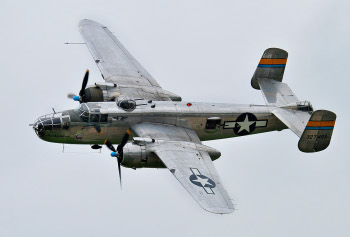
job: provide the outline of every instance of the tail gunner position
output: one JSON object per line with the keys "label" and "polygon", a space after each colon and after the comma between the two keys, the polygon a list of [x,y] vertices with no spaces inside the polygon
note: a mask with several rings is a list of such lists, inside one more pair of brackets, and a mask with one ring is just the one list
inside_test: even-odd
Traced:
{"label": "tail gunner position", "polygon": [[[162,89],[155,79],[142,67],[105,26],[90,20],[82,20],[78,27],[105,81],[87,87],[89,71],[86,72],[79,95],[69,94],[70,98],[80,102],[79,108],[39,117],[34,123],[33,127],[37,135],[43,140],[51,142],[71,144],[89,144],[94,149],[99,149],[104,144],[112,151],[111,155],[117,158],[120,176],[120,166],[131,168],[167,168],[199,204],[207,211],[221,214],[233,212],[234,207],[230,198],[221,181],[212,161],[220,157],[220,151],[204,145],[200,141],[229,138],[290,128],[299,138],[298,148],[303,152],[317,152],[326,149],[330,142],[336,118],[335,113],[325,110],[314,110],[309,101],[299,100],[288,86],[282,81],[288,55],[286,51],[276,48],[266,49],[251,80],[252,87],[262,92],[266,105],[244,105],[217,103],[199,103],[183,102],[180,96]],[[116,148],[113,144],[119,144]]]}

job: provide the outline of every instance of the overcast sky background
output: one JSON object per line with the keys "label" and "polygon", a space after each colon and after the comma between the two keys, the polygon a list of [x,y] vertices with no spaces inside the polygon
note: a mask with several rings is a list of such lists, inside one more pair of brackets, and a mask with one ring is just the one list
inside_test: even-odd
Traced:
{"label": "overcast sky background", "polygon": [[[350,2],[329,0],[257,1],[210,1],[206,0],[180,1],[73,1],[69,0],[53,1],[15,1],[2,1],[0,9],[1,34],[0,41],[1,114],[0,203],[0,236],[226,236],[350,236],[350,201],[349,118],[350,16]],[[229,215],[217,215],[204,211],[167,170],[145,169],[138,170],[122,169],[123,191],[118,186],[117,162],[109,156],[107,149],[98,154],[87,146],[66,146],[67,153],[62,153],[62,145],[42,142],[28,125],[41,115],[52,112],[52,106],[57,111],[76,107],[78,103],[65,99],[68,92],[78,93],[86,68],[90,69],[90,84],[103,80],[85,45],[66,46],[64,42],[83,42],[77,27],[79,21],[85,18],[95,20],[109,27],[123,44],[164,88],[180,95],[185,101],[265,104],[260,91],[251,88],[250,80],[264,50],[270,47],[280,47],[290,52],[284,79],[300,99],[311,100],[315,109],[327,109],[335,112],[338,116],[331,144],[327,150],[313,154],[304,154],[297,149],[298,138],[289,130],[204,143],[221,151],[223,156],[214,163],[229,194],[234,200],[237,210]]]}

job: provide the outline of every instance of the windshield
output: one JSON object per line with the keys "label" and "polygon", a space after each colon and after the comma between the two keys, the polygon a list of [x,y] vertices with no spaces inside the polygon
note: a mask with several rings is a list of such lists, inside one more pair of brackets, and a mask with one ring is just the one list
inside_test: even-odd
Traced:
{"label": "windshield", "polygon": [[89,108],[91,107],[90,105],[88,106],[84,103],[83,102],[77,110],[76,108],[76,111],[81,119],[86,122],[96,123],[101,122],[107,122],[108,120],[108,114],[101,114],[100,109],[98,108],[93,108],[95,107]]}
{"label": "windshield", "polygon": [[87,122],[89,121],[89,110],[88,106],[84,103],[82,103],[79,108],[79,117],[83,120]]}

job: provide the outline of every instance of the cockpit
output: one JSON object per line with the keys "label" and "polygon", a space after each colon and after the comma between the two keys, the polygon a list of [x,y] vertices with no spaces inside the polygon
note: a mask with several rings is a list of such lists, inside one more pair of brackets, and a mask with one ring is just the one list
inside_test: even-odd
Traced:
{"label": "cockpit", "polygon": [[79,116],[83,121],[88,122],[95,123],[102,122],[107,122],[108,120],[108,114],[101,114],[100,109],[98,105],[91,107],[88,106],[84,103],[83,102],[77,110],[76,108],[76,111]]}
{"label": "cockpit", "polygon": [[108,114],[112,111],[118,112],[118,108],[119,108],[125,111],[130,112],[134,110],[136,108],[137,104],[134,100],[125,99],[117,102],[117,107],[116,109],[115,102],[93,103],[81,103],[78,108],[75,109],[75,114],[79,116],[79,118],[85,122],[92,123],[104,123],[108,122]]}

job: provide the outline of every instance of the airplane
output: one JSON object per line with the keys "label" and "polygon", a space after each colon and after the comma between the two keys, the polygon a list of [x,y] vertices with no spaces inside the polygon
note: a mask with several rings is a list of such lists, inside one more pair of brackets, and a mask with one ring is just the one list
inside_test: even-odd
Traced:
{"label": "airplane", "polygon": [[[231,214],[235,209],[231,199],[224,187],[212,162],[221,156],[220,151],[205,145],[201,141],[230,138],[286,129],[290,128],[299,138],[298,147],[301,152],[320,152],[329,146],[337,114],[327,110],[314,110],[310,102],[299,100],[289,87],[282,81],[288,57],[287,51],[277,48],[269,48],[264,51],[251,80],[251,85],[254,89],[261,90],[266,105],[241,105],[225,103],[199,103],[183,101],[179,95],[162,89],[157,82],[125,48],[106,26],[91,20],[85,19],[80,21],[78,28],[105,82],[98,82],[88,87],[89,69],[85,74],[79,95],[68,94],[68,97],[80,102],[78,108],[54,113],[39,117],[32,126],[38,137],[44,141],[67,144],[90,144],[92,149],[100,149],[104,144],[112,151],[111,156],[116,158],[118,164],[119,178],[121,186],[121,166],[134,169],[145,168],[167,168],[201,207],[207,211],[218,214]],[[119,144],[116,148],[113,144]]]}

